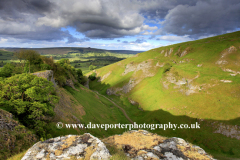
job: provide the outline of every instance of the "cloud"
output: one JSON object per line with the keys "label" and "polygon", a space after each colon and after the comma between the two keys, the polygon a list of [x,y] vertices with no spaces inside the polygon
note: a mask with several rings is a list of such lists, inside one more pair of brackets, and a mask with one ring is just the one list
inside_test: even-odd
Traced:
{"label": "cloud", "polygon": [[163,28],[161,30],[160,34],[169,33],[182,36],[183,35],[190,35],[191,37],[198,38],[201,36],[212,34],[221,34],[225,33],[229,30],[234,30],[240,27],[240,2],[236,0],[229,1],[221,0],[212,0],[206,1],[202,0],[197,2],[196,4],[191,6],[187,4],[182,4],[177,6],[170,10],[163,20],[162,24]]}
{"label": "cloud", "polygon": [[190,41],[194,39],[189,38],[188,34],[187,36],[178,36],[170,35],[166,35],[164,36],[159,37],[155,40],[162,40],[174,42],[178,41],[182,42],[186,41]]}
{"label": "cloud", "polygon": [[47,13],[42,17],[38,18],[36,25],[43,26],[43,25],[58,28],[58,27],[73,26],[75,27],[77,31],[82,33],[86,36],[92,38],[113,38],[122,37],[126,35],[134,35],[139,33],[145,29],[152,29],[154,28],[147,25],[143,25],[144,17],[140,15],[136,9],[130,5],[132,1],[124,0],[126,1],[115,0],[117,1],[94,0],[84,0],[80,1],[76,0],[71,0],[71,4],[68,0],[61,0],[55,2],[56,8],[51,13]]}
{"label": "cloud", "polygon": [[155,35],[153,35],[148,38],[149,39],[153,39],[157,36]]}
{"label": "cloud", "polygon": [[135,41],[131,43],[141,43],[148,42],[146,40],[142,39],[138,39]]}
{"label": "cloud", "polygon": [[[175,0],[92,0],[40,0],[0,0],[0,37],[6,39],[13,38],[21,40],[48,41],[50,42],[68,40],[67,43],[82,42],[88,41],[91,39],[110,39],[140,35],[144,36],[151,35],[153,40],[156,35],[159,40],[178,41],[182,41],[226,33],[240,28],[240,4],[239,0],[233,0],[229,1],[223,0],[183,0],[179,1]],[[67,31],[63,31],[62,28],[71,27],[85,37],[79,39]],[[143,39],[139,39],[135,44],[144,43]],[[156,26],[153,25],[155,21]],[[183,37],[187,35],[189,37]]]}
{"label": "cloud", "polygon": [[47,26],[36,26],[36,20],[41,17],[45,14],[50,13],[55,4],[47,0],[41,0],[41,2],[37,0],[0,0],[0,36],[6,38],[13,38],[25,41],[37,40],[38,41],[54,41],[63,40],[66,38],[71,42],[75,41],[73,40],[79,41],[79,39],[75,38],[67,31],[61,31],[61,28],[55,28]]}

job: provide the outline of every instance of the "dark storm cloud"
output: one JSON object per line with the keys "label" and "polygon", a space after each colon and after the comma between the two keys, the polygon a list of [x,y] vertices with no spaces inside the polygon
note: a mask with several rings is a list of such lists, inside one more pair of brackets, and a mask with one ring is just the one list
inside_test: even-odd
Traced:
{"label": "dark storm cloud", "polygon": [[45,25],[53,27],[57,27],[74,26],[78,32],[82,33],[88,37],[93,38],[113,38],[122,37],[128,35],[135,35],[145,30],[143,24],[144,20],[143,16],[139,14],[137,6],[133,5],[132,1],[126,0],[104,1],[106,0],[81,0],[83,1],[73,0],[70,2],[66,0],[62,0],[60,4],[59,0],[56,4],[59,7],[52,12],[38,19],[37,24],[38,26]]}
{"label": "dark storm cloud", "polygon": [[166,15],[168,14],[169,10],[173,9],[174,8],[179,5],[184,4],[191,6],[195,5],[198,0],[156,0],[148,0],[146,1],[140,1],[145,5],[140,9],[140,13],[144,15],[146,18],[155,20],[158,19],[163,20]]}
{"label": "dark storm cloud", "polygon": [[54,5],[54,4],[47,0],[40,0],[42,1],[36,0],[1,0],[0,3],[0,37],[5,38],[10,38],[8,37],[24,40],[22,41],[32,40],[43,41],[41,40],[48,41],[55,41],[67,39],[72,42],[74,40],[79,41],[80,40],[75,38],[67,32],[63,31],[59,28],[55,28],[46,26],[42,26],[40,27],[35,25],[37,19],[44,15],[45,13],[50,12]]}
{"label": "dark storm cloud", "polygon": [[[81,33],[89,38],[104,38],[111,39],[136,35],[151,35],[153,40],[154,35],[162,35],[173,34],[179,36],[189,35],[190,38],[198,38],[202,36],[206,36],[216,34],[220,34],[240,28],[240,0],[232,0],[228,1],[224,0],[113,0],[115,1],[107,0],[46,0],[0,0],[0,37],[8,37],[21,39],[54,41],[68,39],[68,43],[85,41],[90,39],[81,39],[74,37],[68,32],[60,30],[63,27],[70,27],[75,28],[77,32]],[[159,27],[156,32],[154,27],[147,25],[146,22],[156,22]]]}
{"label": "dark storm cloud", "polygon": [[212,34],[222,34],[240,27],[240,1],[211,0],[212,1],[198,1],[195,6],[183,5],[179,5],[174,8],[166,15],[165,19],[162,24],[163,26],[161,33],[170,33],[182,36],[183,35],[190,35],[193,37],[197,38],[201,36]]}
{"label": "dark storm cloud", "polygon": [[54,4],[47,0],[40,0],[42,1],[36,0],[1,0],[0,3],[0,13],[1,13],[0,17],[3,17],[14,18],[23,16],[26,13],[37,14],[37,15],[41,14],[45,12],[50,12],[51,10],[54,6]]}

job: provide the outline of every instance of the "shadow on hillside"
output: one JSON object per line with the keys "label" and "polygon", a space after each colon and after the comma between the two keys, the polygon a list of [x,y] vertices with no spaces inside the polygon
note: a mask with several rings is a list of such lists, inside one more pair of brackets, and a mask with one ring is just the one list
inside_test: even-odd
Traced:
{"label": "shadow on hillside", "polygon": [[[104,95],[112,99],[116,102],[117,101],[120,106],[122,106],[132,120],[138,124],[150,124],[149,128],[141,128],[163,136],[170,137],[179,137],[184,139],[189,142],[197,145],[201,147],[206,151],[215,156],[223,160],[226,157],[230,157],[234,158],[240,157],[240,117],[235,119],[229,120],[223,120],[219,121],[210,119],[201,119],[193,118],[184,115],[180,116],[175,116],[168,112],[161,109],[154,111],[145,111],[139,109],[138,105],[134,105],[130,103],[128,97],[119,96],[113,95],[110,96],[106,94],[107,89],[110,88],[110,84],[100,83],[96,81],[92,81],[90,84],[90,89],[95,90]],[[151,129],[151,124],[161,124],[162,128]],[[175,129],[173,124],[177,124],[177,127]]]}

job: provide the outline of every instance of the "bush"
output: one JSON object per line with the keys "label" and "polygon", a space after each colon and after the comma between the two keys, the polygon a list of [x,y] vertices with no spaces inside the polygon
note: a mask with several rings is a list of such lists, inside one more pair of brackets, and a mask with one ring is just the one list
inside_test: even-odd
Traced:
{"label": "bush", "polygon": [[83,76],[82,70],[80,68],[79,70],[78,68],[77,73],[78,78],[81,78],[79,77]]}
{"label": "bush", "polygon": [[85,85],[86,83],[88,78],[85,76],[83,76],[79,79],[78,80],[80,84]]}
{"label": "bush", "polygon": [[14,70],[15,66],[13,64],[9,63],[8,62],[5,66],[4,64],[4,67],[0,69],[0,77],[10,77],[12,74]]}
{"label": "bush", "polygon": [[64,64],[70,64],[70,63],[69,59],[62,59],[57,62],[58,63],[62,66],[64,66]]}
{"label": "bush", "polygon": [[163,73],[165,73],[169,71],[170,71],[170,70],[172,66],[170,63],[166,63],[163,68]]}
{"label": "bush", "polygon": [[97,66],[91,65],[89,66],[89,70],[93,70],[97,68]]}
{"label": "bush", "polygon": [[94,72],[90,75],[89,75],[88,79],[92,80],[92,81],[96,79],[96,73]]}
{"label": "bush", "polygon": [[41,64],[40,66],[42,71],[43,70],[51,70],[53,68],[49,65],[44,63],[45,64]]}
{"label": "bush", "polygon": [[17,117],[21,123],[30,128],[34,129],[40,137],[45,136],[45,129],[46,124],[45,122],[46,116],[53,116],[54,114],[53,108],[54,104],[58,102],[58,98],[56,95],[55,89],[52,82],[45,79],[46,78],[41,78],[31,74],[20,74],[5,79],[0,81],[0,104]]}
{"label": "bush", "polygon": [[63,76],[59,76],[55,77],[55,79],[58,85],[60,86],[64,86],[66,83],[66,77],[62,75]]}

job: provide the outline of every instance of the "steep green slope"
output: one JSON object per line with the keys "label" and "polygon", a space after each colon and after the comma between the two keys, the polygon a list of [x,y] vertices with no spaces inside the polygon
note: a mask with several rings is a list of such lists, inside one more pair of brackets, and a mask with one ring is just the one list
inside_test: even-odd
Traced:
{"label": "steep green slope", "polygon": [[102,82],[111,86],[105,87],[102,93],[106,92],[107,87],[111,89],[112,93],[119,94],[123,94],[135,101],[139,103],[144,110],[153,111],[159,109],[165,110],[175,115],[187,115],[191,117],[198,118],[222,120],[228,120],[240,117],[239,99],[240,95],[240,73],[240,32],[233,33],[205,39],[162,47],[148,51],[122,61],[97,70],[98,76],[106,78]]}
{"label": "steep green slope", "polygon": [[101,137],[105,137],[110,135],[123,133],[122,132],[126,130],[117,128],[105,130],[105,128],[90,128],[83,129],[77,128],[73,129],[71,126],[71,129],[65,126],[61,129],[57,129],[56,124],[57,122],[61,122],[64,124],[84,124],[86,127],[91,121],[91,124],[116,124],[121,123],[123,124],[130,123],[119,108],[118,108],[111,102],[105,98],[90,90],[82,86],[74,88],[68,87],[58,89],[58,94],[60,97],[60,101],[58,105],[56,105],[55,110],[56,115],[53,121],[49,126],[49,131],[52,135],[54,137],[62,135],[71,134],[75,134],[90,133],[97,136]]}
{"label": "steep green slope", "polygon": [[240,74],[240,32],[236,32],[209,38],[162,47],[151,50],[102,68],[95,71],[100,78],[101,82],[94,81],[90,83],[90,88],[96,90],[103,94],[107,94],[116,101],[123,105],[128,114],[135,122],[142,123],[165,123],[188,124],[198,122],[201,124],[201,129],[189,129],[185,130],[181,129],[173,130],[155,130],[156,133],[166,136],[177,136],[199,145],[211,153],[218,158],[223,159],[226,157],[240,157],[240,136]]}

